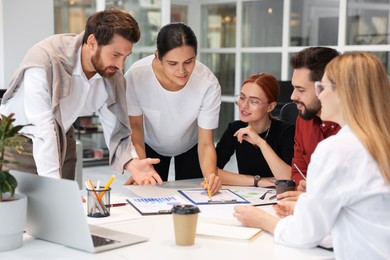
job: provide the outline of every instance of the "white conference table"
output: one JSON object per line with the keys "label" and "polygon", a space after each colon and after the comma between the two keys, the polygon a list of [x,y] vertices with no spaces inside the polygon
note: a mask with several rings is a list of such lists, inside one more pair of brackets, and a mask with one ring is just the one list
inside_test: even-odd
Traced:
{"label": "white conference table", "polygon": [[[125,247],[96,254],[92,254],[42,240],[36,239],[25,234],[23,246],[16,250],[0,253],[0,259],[14,260],[25,259],[81,259],[85,260],[92,259],[170,259],[188,260],[193,259],[297,259],[303,260],[308,259],[334,259],[334,253],[320,248],[308,249],[296,249],[274,243],[273,236],[266,232],[249,241],[220,239],[197,236],[193,246],[184,247],[175,245],[172,215],[155,215],[139,217],[134,219],[117,222],[106,223],[100,225],[120,231],[147,237],[150,239],[146,242]],[[117,191],[120,196],[169,196],[177,193],[177,189],[199,187],[200,179],[166,182],[162,186],[154,187],[126,186]],[[131,205],[112,209],[123,214],[139,214]]]}

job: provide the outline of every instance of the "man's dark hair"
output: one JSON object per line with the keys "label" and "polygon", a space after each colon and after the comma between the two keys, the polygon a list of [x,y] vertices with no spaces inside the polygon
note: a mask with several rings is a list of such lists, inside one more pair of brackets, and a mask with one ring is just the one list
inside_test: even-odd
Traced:
{"label": "man's dark hair", "polygon": [[103,11],[98,12],[90,16],[87,21],[85,29],[85,34],[83,40],[83,44],[87,43],[88,36],[92,34],[94,35],[99,46],[107,45],[111,42],[114,35],[118,35],[133,43],[137,43],[140,38],[140,30],[137,22],[131,15],[127,13],[114,8],[110,8]]}
{"label": "man's dark hair", "polygon": [[314,82],[315,81],[321,81],[326,66],[332,59],[340,54],[339,52],[334,49],[326,47],[309,47],[299,52],[294,54],[290,59],[290,64],[294,69],[305,68],[310,69],[310,80]]}

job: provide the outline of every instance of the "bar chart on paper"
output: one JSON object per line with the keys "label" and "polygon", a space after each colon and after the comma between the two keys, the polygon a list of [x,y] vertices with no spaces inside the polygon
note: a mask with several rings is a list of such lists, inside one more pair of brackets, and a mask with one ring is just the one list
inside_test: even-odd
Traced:
{"label": "bar chart on paper", "polygon": [[167,214],[171,214],[171,210],[174,205],[189,203],[187,202],[179,196],[173,195],[175,196],[159,197],[153,197],[145,198],[141,197],[129,198],[126,201],[131,205],[139,212],[143,215]]}

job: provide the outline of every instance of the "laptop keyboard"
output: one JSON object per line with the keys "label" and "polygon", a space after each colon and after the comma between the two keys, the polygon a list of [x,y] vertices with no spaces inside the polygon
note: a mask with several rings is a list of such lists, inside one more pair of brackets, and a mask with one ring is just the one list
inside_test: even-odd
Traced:
{"label": "laptop keyboard", "polygon": [[118,241],[107,238],[94,235],[91,235],[92,237],[93,242],[94,246],[95,247],[96,247],[118,243]]}

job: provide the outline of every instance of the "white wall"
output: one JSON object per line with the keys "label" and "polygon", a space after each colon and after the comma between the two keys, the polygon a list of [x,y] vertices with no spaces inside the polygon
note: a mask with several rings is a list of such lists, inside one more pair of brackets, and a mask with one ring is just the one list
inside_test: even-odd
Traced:
{"label": "white wall", "polygon": [[19,65],[27,50],[36,43],[41,40],[54,33],[54,7],[53,0],[1,0],[0,3],[0,88],[7,88],[9,82],[13,74]]}

